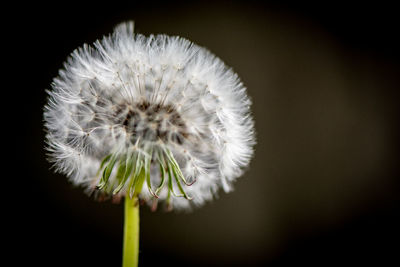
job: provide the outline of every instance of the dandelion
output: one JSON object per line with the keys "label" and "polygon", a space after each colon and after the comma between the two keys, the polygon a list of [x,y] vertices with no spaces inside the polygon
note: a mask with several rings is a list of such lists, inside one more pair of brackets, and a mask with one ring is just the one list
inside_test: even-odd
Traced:
{"label": "dandelion", "polygon": [[[133,32],[133,23],[123,23],[118,26],[112,34],[91,46],[86,45],[74,51],[52,84],[44,116],[49,157],[58,171],[65,174],[73,184],[84,187],[87,193],[92,194],[98,199],[112,197],[115,201],[125,196],[125,237],[134,234],[137,238],[138,200],[149,204],[154,211],[159,203],[170,209],[187,210],[213,199],[220,187],[226,192],[231,191],[233,182],[240,176],[252,157],[255,140],[253,121],[249,110],[251,103],[246,94],[246,90],[236,74],[219,59],[207,50],[183,38],[160,35],[146,37]],[[137,265],[137,245],[125,238],[124,248],[124,266]]]}

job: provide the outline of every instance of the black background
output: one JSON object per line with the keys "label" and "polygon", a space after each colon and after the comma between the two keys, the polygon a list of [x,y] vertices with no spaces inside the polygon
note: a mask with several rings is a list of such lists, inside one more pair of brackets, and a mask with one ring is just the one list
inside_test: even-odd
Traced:
{"label": "black background", "polygon": [[[247,86],[253,100],[258,142],[255,158],[245,176],[237,182],[235,193],[221,194],[219,199],[189,214],[150,212],[146,206],[142,208],[140,266],[167,264],[178,266],[281,266],[297,264],[316,266],[375,263],[384,266],[398,261],[399,246],[398,129],[397,117],[400,57],[398,35],[399,15],[395,5],[380,1],[367,3],[328,1],[294,3],[285,1],[258,2],[254,1],[159,1],[119,3],[98,1],[92,4],[50,2],[46,4],[22,5],[2,10],[8,17],[3,23],[3,43],[10,47],[3,51],[3,56],[12,59],[3,66],[8,70],[5,79],[10,81],[4,88],[3,131],[10,133],[3,154],[12,159],[3,169],[3,179],[11,184],[4,187],[7,197],[3,204],[9,212],[1,219],[9,223],[3,234],[8,236],[6,244],[7,255],[11,256],[10,266],[121,266],[123,206],[107,202],[97,203],[83,194],[82,189],[73,187],[62,175],[53,173],[45,158],[42,113],[46,98],[45,91],[69,54],[84,43],[90,43],[110,32],[116,24],[126,20],[135,20],[136,31],[146,34],[157,33],[180,35],[209,48],[237,71]],[[340,62],[324,72],[318,70],[334,58]],[[328,101],[345,94],[346,103]],[[334,84],[338,77],[345,77],[345,83],[338,83],[337,92]],[[329,89],[318,91],[319,86],[327,84]],[[263,77],[268,77],[269,85],[263,84]],[[321,119],[317,112],[325,112]]]}

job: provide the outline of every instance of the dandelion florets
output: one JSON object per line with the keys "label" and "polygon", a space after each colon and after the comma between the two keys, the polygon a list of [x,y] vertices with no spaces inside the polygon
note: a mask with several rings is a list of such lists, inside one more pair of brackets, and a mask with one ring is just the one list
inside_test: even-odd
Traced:
{"label": "dandelion florets", "polygon": [[140,34],[134,34],[132,22],[118,25],[112,35],[95,42],[93,47],[86,45],[74,51],[52,84],[44,114],[49,156],[57,170],[67,175],[74,184],[83,186],[91,193],[102,196],[136,196],[147,202],[161,201],[172,207],[180,209],[202,204],[214,197],[221,186],[226,192],[231,191],[233,181],[240,176],[252,157],[254,141],[254,127],[250,112],[251,103],[246,94],[246,90],[237,75],[220,60],[207,50],[183,38],[160,35],[146,37]]}

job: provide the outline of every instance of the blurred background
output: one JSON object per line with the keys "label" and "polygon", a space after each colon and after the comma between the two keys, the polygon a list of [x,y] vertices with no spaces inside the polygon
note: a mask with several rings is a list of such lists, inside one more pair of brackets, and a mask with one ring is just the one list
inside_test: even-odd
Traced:
{"label": "blurred background", "polygon": [[256,153],[247,172],[237,181],[233,194],[220,193],[219,199],[191,213],[151,212],[147,206],[141,209],[140,266],[159,266],[164,263],[179,266],[285,266],[293,263],[311,266],[376,263],[384,266],[399,261],[399,141],[398,113],[400,61],[398,34],[398,9],[383,2],[362,3],[329,1],[295,3],[278,1],[148,1],[123,3],[98,1],[88,6],[75,3],[22,6],[15,10],[12,22],[5,24],[19,39],[4,40],[19,50],[13,71],[19,75],[13,88],[20,106],[17,124],[21,129],[10,141],[19,138],[23,156],[19,155],[15,173],[22,173],[18,182],[19,194],[11,198],[13,203],[11,224],[17,227],[10,245],[16,266],[28,263],[43,266],[121,266],[123,205],[95,201],[84,194],[82,188],[74,188],[63,175],[53,173],[45,157],[42,109],[46,101],[45,91],[70,53],[84,43],[91,43],[112,31],[114,25],[127,20],[135,20],[135,31],[146,35],[161,33],[182,36],[212,51],[236,71],[246,86],[253,103],[252,109],[256,124],[257,138]]}

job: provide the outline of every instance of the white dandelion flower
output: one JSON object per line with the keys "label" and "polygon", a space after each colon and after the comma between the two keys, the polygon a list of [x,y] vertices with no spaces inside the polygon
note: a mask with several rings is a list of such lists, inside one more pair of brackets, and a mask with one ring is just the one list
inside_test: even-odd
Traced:
{"label": "white dandelion flower", "polygon": [[151,35],[147,37],[133,32],[133,23],[126,23],[118,26],[112,35],[95,42],[93,47],[86,45],[74,51],[52,84],[44,114],[49,155],[57,170],[67,175],[73,184],[82,186],[99,195],[136,196],[147,202],[161,201],[176,209],[185,209],[194,205],[198,206],[211,199],[221,186],[228,193],[232,188],[232,184],[248,164],[252,156],[255,142],[253,121],[249,110],[251,103],[246,94],[246,90],[236,74],[219,59],[207,50],[183,38],[164,35]]}

